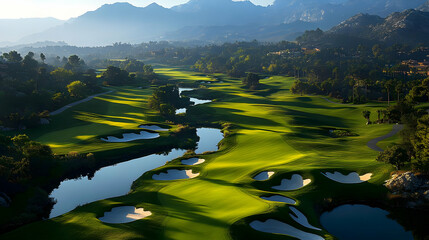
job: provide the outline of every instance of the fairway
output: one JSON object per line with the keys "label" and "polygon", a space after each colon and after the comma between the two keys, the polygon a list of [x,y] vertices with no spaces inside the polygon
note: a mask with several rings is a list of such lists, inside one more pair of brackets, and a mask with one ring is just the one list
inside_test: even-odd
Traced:
{"label": "fairway", "polygon": [[147,99],[152,94],[152,89],[138,89],[135,87],[115,87],[111,93],[99,96],[90,101],[82,103],[69,109],[58,115],[52,116],[51,124],[32,130],[26,132],[30,137],[51,147],[56,154],[66,154],[72,151],[76,151],[80,153],[93,153],[124,148],[137,145],[135,142],[125,143],[108,143],[101,141],[101,137],[116,136],[120,137],[124,133],[140,133],[139,125],[148,123],[147,120],[154,116],[155,112],[148,108],[147,103]]}
{"label": "fairway", "polygon": [[[326,239],[334,239],[327,231],[307,230],[289,217],[290,209],[285,203],[264,200],[260,197],[277,194],[297,200],[296,208],[307,217],[311,225],[323,229],[319,222],[321,205],[329,201],[356,201],[386,198],[386,191],[382,184],[392,170],[392,166],[374,161],[378,153],[366,146],[370,140],[388,134],[392,129],[392,125],[365,125],[366,121],[362,116],[363,109],[375,113],[381,106],[351,105],[334,104],[318,96],[301,96],[291,94],[289,90],[294,80],[290,77],[276,76],[261,80],[264,88],[257,91],[251,91],[244,88],[239,79],[233,79],[223,75],[206,76],[176,68],[164,68],[154,70],[166,78],[188,84],[198,81],[209,81],[221,76],[222,82],[207,84],[191,94],[217,97],[215,101],[189,108],[185,120],[195,125],[231,123],[231,133],[221,142],[219,151],[193,156],[205,159],[204,163],[193,166],[185,166],[177,159],[160,168],[145,174],[134,182],[131,192],[125,196],[95,202],[78,208],[71,212],[53,219],[27,225],[2,236],[2,239],[175,239],[191,240],[212,239],[290,239],[286,236],[259,232],[248,226],[254,220],[277,219],[301,230],[322,236]],[[52,124],[27,133],[36,140],[48,144],[59,154],[79,149],[79,152],[96,152],[108,149],[113,151],[126,148],[142,142],[120,143],[107,143],[100,141],[100,137],[117,136],[127,132],[138,132],[139,124],[157,124],[155,113],[146,108],[146,102],[153,89],[140,89],[124,87],[68,110],[52,118]],[[97,219],[113,208],[120,206],[133,206],[153,213],[148,217],[128,224],[106,224]],[[338,183],[325,177],[320,172],[335,172],[345,173],[356,172],[360,175],[372,173],[372,178],[367,182],[351,185]],[[201,174],[192,179],[165,181],[152,180],[152,176],[173,168],[185,168]],[[290,179],[293,174],[300,174],[305,179],[311,179],[311,184],[294,191],[281,191],[271,188],[279,185],[282,179]],[[334,138],[330,136],[329,130],[347,129],[356,136]],[[264,171],[271,171],[275,173],[268,181],[256,181],[252,178]],[[398,140],[395,136],[378,143],[381,148]],[[168,133],[161,133],[161,139]]]}

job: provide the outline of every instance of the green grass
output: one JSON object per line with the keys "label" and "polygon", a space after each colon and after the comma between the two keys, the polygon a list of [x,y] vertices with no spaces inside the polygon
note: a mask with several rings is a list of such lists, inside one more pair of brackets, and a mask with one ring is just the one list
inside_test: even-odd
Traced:
{"label": "green grass", "polygon": [[[225,82],[208,85],[210,94],[221,96],[214,102],[194,107],[188,111],[188,119],[196,124],[224,121],[232,123],[234,127],[233,134],[224,139],[218,152],[204,155],[206,162],[200,166],[186,167],[201,173],[200,177],[191,180],[163,181],[152,180],[151,175],[165,168],[182,167],[177,159],[164,167],[145,174],[133,184],[133,190],[129,195],[88,204],[57,218],[28,225],[3,236],[6,239],[42,238],[47,239],[187,239],[287,239],[287,237],[257,232],[249,227],[248,223],[254,219],[275,218],[307,231],[289,218],[288,209],[284,204],[270,202],[259,199],[261,195],[276,193],[297,199],[297,208],[307,215],[311,224],[321,227],[318,221],[321,206],[329,199],[333,201],[384,199],[386,192],[381,185],[393,168],[375,161],[377,153],[365,145],[370,139],[381,136],[391,131],[392,125],[366,125],[361,113],[365,109],[375,112],[380,106],[331,104],[318,96],[303,96],[293,95],[288,91],[294,79],[286,77],[272,77],[260,81],[267,88],[259,91],[250,91],[243,88],[239,81],[222,76]],[[150,92],[136,92],[118,88],[118,92],[90,103],[96,105],[98,101],[109,101],[109,112],[100,113],[98,107],[82,106],[58,117],[65,121],[30,134],[41,141],[56,146],[56,151],[66,152],[78,146],[88,151],[98,150],[101,146],[93,137],[137,128],[142,116],[142,105]],[[144,208],[153,212],[151,217],[133,223],[116,225],[102,223],[96,218],[112,208],[121,205],[130,205]],[[335,170],[345,172],[356,171],[361,174],[372,172],[374,177],[367,183],[348,185],[336,183],[322,176],[320,172]],[[282,178],[288,177],[295,172],[313,180],[310,185],[297,191],[284,192],[272,190],[271,186],[279,185]],[[167,78],[189,83],[201,80],[207,81],[212,78],[175,68],[164,68],[155,70]],[[349,129],[358,136],[334,138],[329,136],[329,129]],[[258,172],[272,170],[276,172],[272,179],[264,182],[255,182],[252,178]],[[84,121],[83,125],[69,128],[66,121]],[[333,238],[326,232],[314,232],[323,235],[328,239]],[[105,146],[114,149],[122,146],[113,144]],[[81,132],[86,132],[80,135],[81,140],[73,136]]]}
{"label": "green grass", "polygon": [[147,99],[152,94],[152,89],[138,89],[131,87],[123,87],[119,88],[114,88],[115,92],[97,97],[89,102],[83,103],[65,111],[61,114],[52,117],[51,124],[24,132],[35,140],[51,146],[55,153],[60,154],[64,154],[73,151],[77,151],[81,153],[98,152],[125,148],[137,145],[141,143],[107,143],[100,140],[100,138],[113,135],[120,136],[124,133],[129,132],[138,132],[142,130],[138,128],[139,125],[148,123],[148,119],[156,118],[155,112],[147,107]]}

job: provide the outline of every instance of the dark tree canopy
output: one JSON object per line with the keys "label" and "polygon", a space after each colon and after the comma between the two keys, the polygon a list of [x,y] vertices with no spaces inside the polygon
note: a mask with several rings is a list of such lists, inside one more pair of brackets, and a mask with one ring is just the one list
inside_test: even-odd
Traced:
{"label": "dark tree canopy", "polygon": [[406,163],[411,161],[410,157],[405,149],[401,146],[396,145],[396,146],[389,147],[383,152],[381,152],[377,158],[377,161],[379,161],[391,164],[395,166],[397,170],[401,169],[405,164]]}
{"label": "dark tree canopy", "polygon": [[175,114],[175,110],[182,107],[185,107],[190,104],[189,98],[181,97],[179,94],[179,90],[177,85],[169,85],[161,86],[154,91],[151,98],[149,100],[149,104],[151,108],[157,110],[163,115],[167,116],[171,116]]}
{"label": "dark tree canopy", "polygon": [[103,77],[108,84],[111,85],[118,86],[116,85],[121,85],[126,83],[130,80],[128,72],[117,67],[111,66],[110,65],[104,73],[103,72]]}
{"label": "dark tree canopy", "polygon": [[21,62],[23,58],[21,56],[17,51],[10,51],[9,53],[5,53],[3,54],[4,60],[5,58],[8,62],[13,63],[17,63]]}
{"label": "dark tree canopy", "polygon": [[245,79],[243,79],[242,83],[246,85],[248,88],[253,89],[257,89],[259,85],[260,76],[258,74],[252,73],[248,73]]}

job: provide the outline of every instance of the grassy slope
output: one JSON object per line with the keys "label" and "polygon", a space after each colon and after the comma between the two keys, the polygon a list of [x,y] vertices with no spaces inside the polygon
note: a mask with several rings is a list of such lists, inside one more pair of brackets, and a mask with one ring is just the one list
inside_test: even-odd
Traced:
{"label": "grassy slope", "polygon": [[[316,96],[304,97],[291,95],[288,90],[294,79],[282,77],[274,77],[262,81],[271,91],[262,90],[257,93],[244,90],[237,80],[224,79],[225,83],[211,85],[210,89],[223,95],[217,102],[195,107],[189,112],[190,118],[196,121],[204,121],[208,117],[213,121],[229,121],[237,127],[235,133],[224,140],[220,151],[204,156],[206,163],[192,168],[201,172],[201,176],[195,179],[164,182],[151,180],[152,173],[145,174],[135,182],[133,192],[126,196],[97,202],[78,208],[72,212],[54,219],[29,225],[3,236],[7,239],[24,239],[37,236],[47,239],[158,239],[231,239],[231,225],[234,235],[240,231],[236,238],[249,239],[278,239],[276,235],[261,233],[253,230],[246,225],[252,218],[261,219],[273,217],[305,230],[290,219],[284,204],[269,202],[259,199],[260,195],[277,192],[269,188],[280,183],[281,179],[295,173],[299,173],[313,180],[309,186],[296,191],[279,193],[299,200],[297,208],[306,214],[313,225],[320,226],[317,220],[318,214],[313,208],[315,203],[329,198],[338,199],[359,199],[383,197],[384,192],[380,185],[391,169],[389,166],[373,161],[377,153],[366,147],[366,142],[373,138],[386,134],[391,130],[391,126],[385,125],[366,126],[361,113],[364,108],[376,112],[374,107],[337,105],[328,102]],[[131,205],[144,208],[154,213],[151,217],[134,223],[118,225],[104,224],[97,220],[105,212],[118,205]],[[332,182],[318,173],[325,170],[356,171],[363,173],[371,172],[375,174],[369,183],[354,185],[345,185]],[[156,71],[188,82],[205,79],[180,70],[164,69]],[[328,137],[328,128],[348,128],[360,136],[336,139]],[[252,177],[263,170],[273,170],[277,172],[271,180],[264,182],[253,182]],[[178,159],[165,167],[179,167]]]}
{"label": "grassy slope", "polygon": [[144,89],[142,90],[131,87],[124,87],[120,88],[115,88],[115,92],[95,98],[95,99],[72,108],[61,114],[52,117],[51,124],[32,130],[26,132],[29,136],[37,141],[50,145],[53,149],[55,153],[64,154],[74,150],[83,153],[104,151],[114,149],[118,149],[136,145],[135,143],[125,143],[115,144],[102,142],[99,137],[113,135],[120,136],[125,132],[139,132],[138,125],[145,123],[144,119],[154,115],[152,111],[146,107],[147,98],[151,93],[152,89]]}

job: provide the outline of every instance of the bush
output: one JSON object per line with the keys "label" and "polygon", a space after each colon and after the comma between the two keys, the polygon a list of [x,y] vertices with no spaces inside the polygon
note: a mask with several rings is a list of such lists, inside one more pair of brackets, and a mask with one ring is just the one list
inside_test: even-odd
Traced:
{"label": "bush", "polygon": [[341,130],[336,129],[328,131],[330,132],[330,136],[334,138],[344,137],[349,136],[357,136],[357,134],[353,133],[348,130]]}
{"label": "bush", "polygon": [[410,162],[410,157],[408,154],[407,150],[401,146],[395,145],[397,146],[388,147],[385,151],[380,153],[377,158],[377,161],[388,163],[394,165],[396,168],[398,170],[406,164],[404,163]]}

